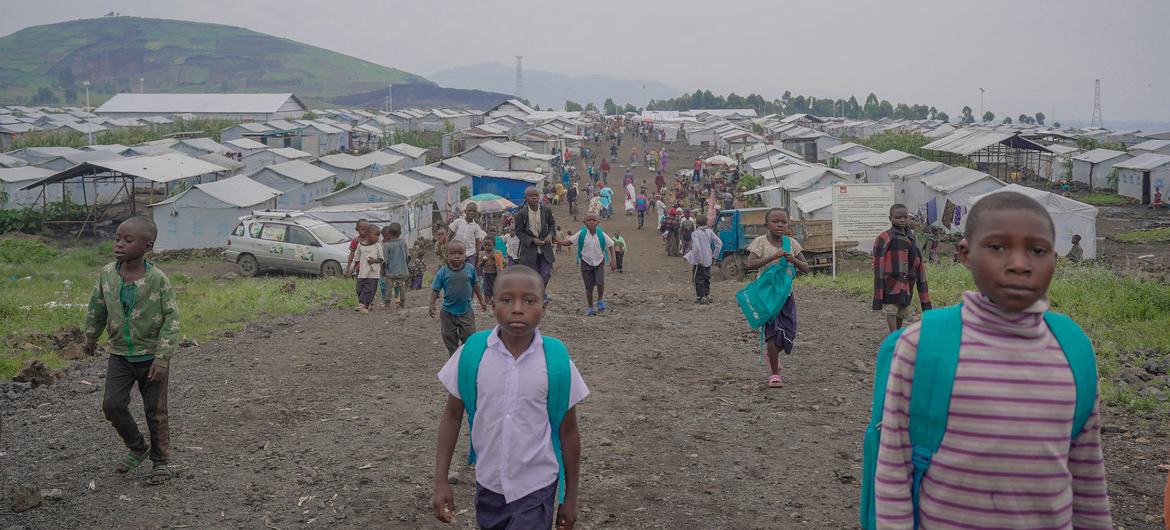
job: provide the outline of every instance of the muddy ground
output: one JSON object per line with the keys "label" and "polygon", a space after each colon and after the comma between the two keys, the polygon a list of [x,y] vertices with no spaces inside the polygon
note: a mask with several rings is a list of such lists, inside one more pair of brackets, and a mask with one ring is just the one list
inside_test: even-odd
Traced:
{"label": "muddy ground", "polygon": [[[170,485],[146,487],[143,470],[126,478],[110,471],[124,451],[99,410],[105,371],[102,361],[79,364],[56,386],[0,393],[3,428],[0,446],[0,528],[299,528],[303,527],[440,528],[429,507],[437,417],[446,398],[434,375],[446,359],[435,321],[426,316],[423,291],[415,291],[406,311],[360,315],[346,308],[330,308],[299,317],[252,323],[246,330],[184,351],[173,363],[170,396],[174,463],[179,475]],[[543,331],[565,339],[593,394],[579,408],[583,441],[581,528],[854,528],[860,475],[859,444],[868,413],[873,353],[884,332],[884,322],[863,303],[834,291],[798,289],[799,340],[794,354],[784,358],[787,387],[768,391],[755,337],[746,328],[733,298],[736,283],[715,282],[713,306],[694,306],[687,265],[667,256],[652,230],[635,231],[632,219],[619,215],[603,225],[607,232],[622,231],[630,245],[625,274],[608,274],[610,312],[594,318],[582,315],[582,287],[568,254],[560,254]],[[1161,488],[1166,475],[1155,467],[1167,460],[1166,423],[1106,410],[1105,452],[1117,526],[1132,529],[1160,528]],[[10,486],[59,491],[26,512],[11,514]],[[460,508],[471,508],[474,472],[459,464],[455,499]],[[696,151],[680,148],[671,151],[674,165],[689,164]],[[458,516],[456,527],[473,527],[473,511]],[[477,313],[480,328],[492,324],[491,314]],[[557,209],[559,221],[572,225],[564,209]],[[455,459],[467,453],[465,433]]]}

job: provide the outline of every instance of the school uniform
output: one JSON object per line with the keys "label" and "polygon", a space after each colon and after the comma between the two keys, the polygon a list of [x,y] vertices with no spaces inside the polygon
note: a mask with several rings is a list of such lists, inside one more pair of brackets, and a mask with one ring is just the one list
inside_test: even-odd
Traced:
{"label": "school uniform", "polygon": [[[600,231],[590,234],[585,227],[577,235],[577,239],[581,240],[580,234],[584,233],[582,245],[579,250],[581,274],[587,291],[598,285],[604,285],[606,249],[614,247],[614,239]],[[604,236],[604,244],[601,240],[600,236]]]}

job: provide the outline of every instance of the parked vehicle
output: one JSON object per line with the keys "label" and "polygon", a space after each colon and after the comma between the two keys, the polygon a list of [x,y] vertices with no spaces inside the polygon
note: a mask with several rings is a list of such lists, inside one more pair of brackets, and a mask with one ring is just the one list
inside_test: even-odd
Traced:
{"label": "parked vehicle", "polygon": [[[720,260],[720,271],[724,279],[742,280],[746,275],[745,268],[748,253],[747,248],[756,237],[767,234],[765,218],[768,208],[745,208],[720,211],[714,229],[723,243],[721,255],[716,257]],[[802,247],[803,255],[813,270],[827,268],[832,265],[832,220],[790,220],[789,233]],[[839,257],[843,255],[843,249],[855,247],[856,243],[843,242],[837,245]]]}
{"label": "parked vehicle", "polygon": [[259,211],[241,218],[239,224],[228,238],[223,255],[226,260],[238,264],[242,276],[251,277],[264,270],[277,270],[333,277],[343,275],[343,266],[348,256],[350,238],[334,227],[303,212],[278,211]]}

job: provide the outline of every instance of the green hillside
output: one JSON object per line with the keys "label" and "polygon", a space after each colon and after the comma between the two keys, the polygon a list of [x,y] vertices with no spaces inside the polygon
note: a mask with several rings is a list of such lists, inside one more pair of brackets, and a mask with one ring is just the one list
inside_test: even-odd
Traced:
{"label": "green hillside", "polygon": [[30,27],[0,38],[0,103],[79,103],[84,103],[83,80],[91,80],[90,95],[94,106],[118,92],[139,90],[139,78],[144,78],[147,92],[294,92],[305,99],[317,101],[380,89],[391,83],[430,83],[419,76],[313,46],[236,27],[183,21],[129,17],[105,17]]}

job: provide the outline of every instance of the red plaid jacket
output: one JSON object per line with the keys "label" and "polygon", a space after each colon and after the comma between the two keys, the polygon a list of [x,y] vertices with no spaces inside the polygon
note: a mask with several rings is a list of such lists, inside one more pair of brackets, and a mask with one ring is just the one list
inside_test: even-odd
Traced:
{"label": "red plaid jacket", "polygon": [[925,266],[914,240],[913,231],[891,228],[877,236],[873,249],[874,293],[872,306],[873,310],[880,310],[884,304],[894,304],[906,307],[912,303],[913,290],[916,284],[924,312],[932,307],[928,290]]}

